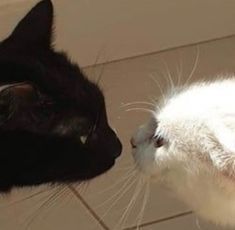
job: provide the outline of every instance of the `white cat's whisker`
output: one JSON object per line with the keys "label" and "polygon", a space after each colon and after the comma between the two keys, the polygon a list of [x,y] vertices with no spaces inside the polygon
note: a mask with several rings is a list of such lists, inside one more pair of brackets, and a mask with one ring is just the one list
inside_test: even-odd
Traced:
{"label": "white cat's whisker", "polygon": [[97,193],[96,196],[99,195],[100,195],[108,191],[109,191],[117,186],[121,184],[126,180],[132,176],[132,175],[136,174],[135,169],[134,170],[132,166],[131,169],[127,171],[123,177],[120,178],[122,179],[120,179],[111,186]]}
{"label": "white cat's whisker", "polygon": [[141,179],[139,179],[133,196],[126,208],[124,212],[116,226],[113,228],[116,229],[120,226],[121,226],[120,229],[122,229],[123,225],[124,225],[126,220],[128,217],[130,212],[135,204],[136,201],[143,187],[143,183]]}
{"label": "white cat's whisker", "polygon": [[122,105],[121,104],[121,109],[123,107],[127,107],[128,106],[140,104],[147,105],[155,107],[155,104],[150,102],[142,101],[133,101],[135,102],[126,103]]}
{"label": "white cat's whisker", "polygon": [[199,62],[199,58],[200,54],[199,50],[199,46],[197,44],[196,48],[197,50],[195,59],[193,67],[190,73],[188,78],[185,82],[184,86],[186,86],[190,81],[193,76],[193,75],[195,72]]}
{"label": "white cat's whisker", "polygon": [[109,212],[117,203],[132,187],[136,182],[137,182],[138,178],[137,176],[125,189],[125,190],[120,193],[118,197],[115,201],[114,200],[111,206],[110,206],[102,216],[102,220]]}
{"label": "white cat's whisker", "polygon": [[147,179],[145,185],[144,183],[145,188],[143,202],[142,207],[139,214],[137,218],[137,225],[136,229],[139,230],[140,228],[140,226],[144,216],[144,212],[147,204],[148,198],[149,200],[150,188],[150,181],[148,180]]}
{"label": "white cat's whisker", "polygon": [[[95,209],[98,209],[105,205],[114,199],[119,195],[120,195],[120,193],[122,194],[133,182],[134,181],[132,181],[134,177],[135,179],[136,174],[136,172],[133,176],[133,174],[128,177],[122,186],[117,192],[102,203],[95,207]],[[132,182],[130,182],[131,180]]]}
{"label": "white cat's whisker", "polygon": [[126,112],[135,111],[139,111],[151,113],[152,116],[155,112],[152,110],[144,108],[129,108],[131,109],[127,109]]}

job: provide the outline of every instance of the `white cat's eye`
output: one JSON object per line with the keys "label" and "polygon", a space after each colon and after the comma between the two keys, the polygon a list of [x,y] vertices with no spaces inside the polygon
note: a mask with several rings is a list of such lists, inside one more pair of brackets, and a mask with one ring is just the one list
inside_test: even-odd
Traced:
{"label": "white cat's eye", "polygon": [[80,141],[83,143],[81,144],[85,144],[87,140],[88,136],[86,135],[82,135],[84,136],[80,136]]}
{"label": "white cat's eye", "polygon": [[157,135],[153,137],[153,140],[152,138],[155,147],[158,148],[162,147],[165,143],[165,141],[161,136]]}

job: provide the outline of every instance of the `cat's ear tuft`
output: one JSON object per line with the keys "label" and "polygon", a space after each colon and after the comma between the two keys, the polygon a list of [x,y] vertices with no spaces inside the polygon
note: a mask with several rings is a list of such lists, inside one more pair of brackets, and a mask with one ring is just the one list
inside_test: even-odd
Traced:
{"label": "cat's ear tuft", "polygon": [[53,14],[53,6],[51,1],[49,0],[42,0],[32,8],[30,12],[20,21],[9,38],[21,46],[25,46],[29,47],[30,46],[36,48],[46,48],[46,49],[50,48],[52,40]]}

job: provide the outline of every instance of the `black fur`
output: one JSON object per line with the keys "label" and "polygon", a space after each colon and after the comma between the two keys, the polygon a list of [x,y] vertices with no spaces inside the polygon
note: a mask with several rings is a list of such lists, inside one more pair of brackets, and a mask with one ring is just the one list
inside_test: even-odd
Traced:
{"label": "black fur", "polygon": [[[89,81],[76,64],[70,62],[64,53],[55,52],[52,46],[53,8],[51,0],[43,0],[36,5],[19,23],[11,35],[0,43],[0,85],[6,85],[5,89],[0,91],[0,191],[7,191],[16,186],[23,186],[36,185],[44,183],[64,183],[87,180],[101,174],[113,166],[116,158],[120,155],[122,147],[120,142],[113,130],[109,127],[106,114],[104,97],[97,85]],[[88,136],[86,143],[81,142],[81,136]]]}

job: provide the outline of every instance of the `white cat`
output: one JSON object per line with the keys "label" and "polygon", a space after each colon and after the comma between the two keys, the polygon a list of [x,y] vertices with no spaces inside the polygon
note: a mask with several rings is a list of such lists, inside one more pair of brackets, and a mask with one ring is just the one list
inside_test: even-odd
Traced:
{"label": "white cat", "polygon": [[165,100],[148,123],[140,127],[136,134],[132,137],[133,156],[140,170],[151,178],[156,178],[169,187],[200,216],[217,224],[235,226],[235,77],[234,79],[220,80],[210,83],[211,82],[198,83],[180,91]]}

